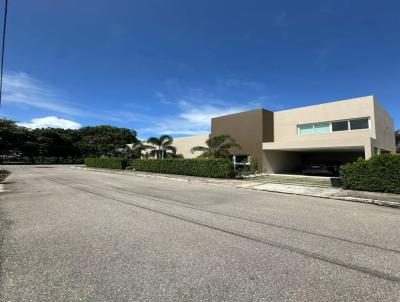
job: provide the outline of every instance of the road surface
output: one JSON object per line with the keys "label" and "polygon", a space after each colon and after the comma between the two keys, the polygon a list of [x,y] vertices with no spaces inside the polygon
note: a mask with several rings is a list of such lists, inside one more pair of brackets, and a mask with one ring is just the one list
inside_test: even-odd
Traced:
{"label": "road surface", "polygon": [[256,301],[400,301],[400,210],[370,205],[309,197],[254,191],[223,186],[74,169],[64,166],[14,166],[5,186],[8,192],[0,193],[0,258],[0,301]]}

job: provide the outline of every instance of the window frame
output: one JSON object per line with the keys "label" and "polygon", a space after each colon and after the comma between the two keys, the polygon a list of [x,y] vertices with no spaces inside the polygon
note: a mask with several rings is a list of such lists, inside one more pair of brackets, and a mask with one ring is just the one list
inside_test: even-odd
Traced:
{"label": "window frame", "polygon": [[[370,118],[368,117],[369,118],[365,117],[360,117],[362,118],[357,118],[349,119],[348,122],[349,127],[349,131],[359,130],[363,130],[370,129]],[[368,125],[368,127],[367,128],[351,129],[351,121],[354,120],[352,121],[357,120],[364,120],[362,119],[367,119]]]}
{"label": "window frame", "polygon": [[[309,123],[307,124],[302,124],[298,125],[297,130],[298,128],[298,134],[301,135],[306,135],[315,134],[315,127],[313,123]],[[300,133],[300,127],[302,126],[306,126],[308,125],[312,125],[312,132],[308,133]]]}
{"label": "window frame", "polygon": [[[332,132],[338,132],[349,131],[350,129],[350,120],[335,120],[337,121],[333,121],[331,122],[332,128]],[[347,129],[343,130],[341,130],[333,131],[333,123],[337,123],[340,122],[346,122],[347,126]]]}
{"label": "window frame", "polygon": [[[358,130],[370,130],[371,128],[371,118],[369,117],[356,117],[358,118],[345,119],[341,120],[327,121],[317,122],[313,123],[297,124],[297,134],[300,135],[322,134],[337,132],[355,131]],[[368,123],[368,128],[355,129],[351,129],[351,121],[354,120],[361,120],[363,119],[367,119]],[[347,121],[348,128],[347,130],[343,130],[333,131],[333,123],[336,122],[344,122]],[[329,132],[315,132],[315,125],[320,124],[326,124],[329,123]],[[310,126],[308,125],[312,125],[312,132],[308,133],[301,133],[300,130],[301,126]]]}
{"label": "window frame", "polygon": [[[332,131],[332,122],[317,122],[319,123],[314,123],[313,126],[314,131],[313,134],[322,134],[331,133]],[[321,124],[328,124],[329,128],[329,131],[327,132],[316,132],[316,125],[320,125]]]}

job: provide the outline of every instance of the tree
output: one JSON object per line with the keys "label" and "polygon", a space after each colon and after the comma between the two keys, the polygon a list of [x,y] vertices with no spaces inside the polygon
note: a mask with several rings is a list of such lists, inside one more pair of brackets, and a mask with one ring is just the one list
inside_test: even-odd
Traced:
{"label": "tree", "polygon": [[81,152],[84,157],[93,156],[120,156],[124,151],[127,144],[137,143],[138,141],[136,137],[136,131],[125,128],[121,128],[104,125],[91,127],[84,127],[78,130],[79,131],[80,139],[77,144]]}
{"label": "tree", "polygon": [[74,130],[55,128],[44,128],[32,130],[32,132],[36,139],[36,143],[38,150],[39,154],[45,157],[56,157],[58,163],[61,157],[62,158],[80,156],[79,150],[75,144],[74,137]]}
{"label": "tree", "polygon": [[146,145],[142,143],[144,142],[139,141],[138,142],[130,144],[127,144],[128,150],[129,150],[128,153],[130,159],[142,158],[142,151],[144,151],[148,149],[154,149],[155,147],[151,145]]}
{"label": "tree", "polygon": [[54,128],[45,128],[32,130],[18,125],[15,121],[6,119],[0,119],[0,155],[27,156],[33,162],[35,156],[40,155],[44,157],[56,157],[58,162],[62,158],[78,159],[83,157],[94,156],[120,156],[126,154],[126,144],[134,144],[138,142],[135,131],[125,128],[121,128],[109,126],[105,126],[85,127],[77,130]]}
{"label": "tree", "polygon": [[32,131],[26,128],[25,128],[21,131],[23,131],[23,142],[21,145],[20,149],[21,153],[29,158],[31,163],[35,163],[34,156],[38,155],[39,149],[38,151],[38,146],[36,138]]}
{"label": "tree", "polygon": [[400,129],[395,132],[396,146],[396,152],[399,153],[400,153]]}
{"label": "tree", "polygon": [[206,146],[196,146],[191,149],[191,153],[199,152],[203,152],[199,157],[216,158],[227,158],[230,154],[229,149],[233,148],[237,148],[241,149],[241,146],[229,135],[218,135],[220,136],[215,136],[206,140]]}
{"label": "tree", "polygon": [[15,153],[21,152],[22,146],[24,142],[24,139],[28,130],[26,128],[18,126],[15,121],[6,119],[0,119],[0,154],[9,155]]}
{"label": "tree", "polygon": [[155,147],[155,149],[150,151],[150,155],[162,159],[166,157],[168,151],[173,152],[171,153],[176,154],[176,149],[173,145],[172,147],[173,140],[172,136],[168,135],[163,135],[159,137],[151,137],[146,141],[151,144]]}

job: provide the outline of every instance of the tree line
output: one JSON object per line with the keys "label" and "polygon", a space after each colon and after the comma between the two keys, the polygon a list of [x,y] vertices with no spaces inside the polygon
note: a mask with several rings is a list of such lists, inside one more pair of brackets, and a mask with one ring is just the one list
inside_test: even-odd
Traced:
{"label": "tree line", "polygon": [[69,129],[51,128],[31,129],[18,125],[15,121],[7,119],[0,119],[0,155],[3,157],[26,157],[30,162],[34,163],[36,157],[53,157],[58,162],[62,159],[78,160],[87,157],[110,156],[125,156],[127,148],[126,144],[136,144],[138,141],[137,136],[137,132],[131,129],[115,127],[106,125],[85,127],[75,130]]}

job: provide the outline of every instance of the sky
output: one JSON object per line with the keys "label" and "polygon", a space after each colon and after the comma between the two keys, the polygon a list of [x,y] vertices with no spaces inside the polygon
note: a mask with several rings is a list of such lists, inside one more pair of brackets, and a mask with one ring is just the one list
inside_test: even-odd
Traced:
{"label": "sky", "polygon": [[215,0],[78,0],[13,0],[9,3],[5,66],[4,93],[0,116],[15,120],[28,127],[52,127],[77,128],[81,126],[107,124],[136,130],[140,138],[171,133],[174,137],[209,133],[211,117],[263,107],[273,111],[374,94],[395,120],[396,128],[400,128],[400,1],[352,0],[297,1]]}

